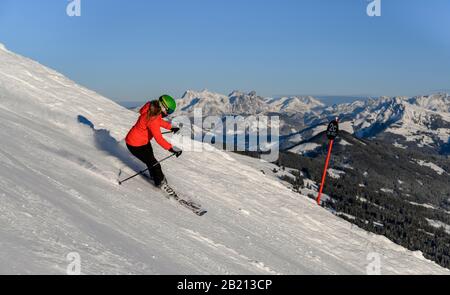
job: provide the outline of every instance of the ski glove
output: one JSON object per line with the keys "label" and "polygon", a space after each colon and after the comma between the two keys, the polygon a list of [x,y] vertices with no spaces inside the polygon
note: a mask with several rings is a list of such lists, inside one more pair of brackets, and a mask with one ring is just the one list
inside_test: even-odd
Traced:
{"label": "ski glove", "polygon": [[179,123],[178,126],[171,128],[171,132],[174,132],[172,133],[177,134],[180,130],[181,129],[183,128],[183,124],[181,123]]}
{"label": "ski glove", "polygon": [[172,133],[177,134],[180,130],[181,129],[177,127],[173,127],[172,129],[171,127],[171,132],[174,132]]}
{"label": "ski glove", "polygon": [[172,147],[169,151],[174,154],[177,158],[181,156],[182,152],[182,150],[176,147]]}

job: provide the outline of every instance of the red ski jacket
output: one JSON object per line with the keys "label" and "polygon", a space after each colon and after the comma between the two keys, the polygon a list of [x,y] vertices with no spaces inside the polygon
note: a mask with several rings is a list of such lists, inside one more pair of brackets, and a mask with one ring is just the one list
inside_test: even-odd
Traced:
{"label": "red ski jacket", "polygon": [[149,119],[147,119],[147,113],[151,104],[149,102],[140,109],[140,116],[137,122],[129,132],[125,140],[128,145],[136,147],[147,145],[152,138],[155,138],[156,142],[162,147],[167,150],[170,150],[173,146],[163,138],[160,128],[170,130],[173,126],[168,122],[162,119],[162,115],[160,114]]}

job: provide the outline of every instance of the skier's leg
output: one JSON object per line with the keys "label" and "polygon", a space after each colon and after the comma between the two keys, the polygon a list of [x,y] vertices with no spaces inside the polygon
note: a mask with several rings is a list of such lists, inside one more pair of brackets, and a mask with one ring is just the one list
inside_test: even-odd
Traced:
{"label": "skier's leg", "polygon": [[127,145],[130,152],[137,158],[141,161],[146,164],[149,169],[150,176],[151,176],[156,186],[160,186],[163,181],[165,177],[162,171],[160,164],[153,166],[158,162],[155,157],[153,151],[151,144],[150,143],[147,145],[139,147],[135,147]]}
{"label": "skier's leg", "polygon": [[137,147],[132,146],[128,145],[127,146],[127,147],[131,154],[132,154],[137,158],[144,163],[146,163],[146,148],[145,146]]}
{"label": "skier's leg", "polygon": [[163,175],[162,169],[160,164],[154,165],[158,162],[156,159],[154,155],[153,149],[150,143],[145,147],[145,153],[146,163],[148,167],[155,184],[155,186],[160,186],[163,181],[165,178],[164,173]]}
{"label": "skier's leg", "polygon": [[[147,151],[147,147],[145,146],[136,147],[128,145],[127,146],[127,147],[131,154],[132,154],[138,159],[142,162],[147,165],[148,161]],[[150,174],[150,171],[149,172]]]}

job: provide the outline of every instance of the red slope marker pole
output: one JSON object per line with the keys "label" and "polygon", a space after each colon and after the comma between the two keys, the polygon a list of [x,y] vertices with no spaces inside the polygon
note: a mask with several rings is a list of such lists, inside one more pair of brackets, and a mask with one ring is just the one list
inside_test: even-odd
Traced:
{"label": "red slope marker pole", "polygon": [[335,138],[338,136],[339,130],[339,118],[337,117],[336,119],[329,124],[326,132],[329,142],[328,152],[322,177],[321,185],[319,191],[317,199],[317,203],[320,207],[321,203],[321,198],[327,174],[327,172],[330,160],[334,142]]}
{"label": "red slope marker pole", "polygon": [[328,152],[322,178],[321,184],[319,192],[317,199],[317,203],[320,207],[321,203],[321,198],[325,182],[330,159],[334,142],[334,140],[330,140],[329,145]]}

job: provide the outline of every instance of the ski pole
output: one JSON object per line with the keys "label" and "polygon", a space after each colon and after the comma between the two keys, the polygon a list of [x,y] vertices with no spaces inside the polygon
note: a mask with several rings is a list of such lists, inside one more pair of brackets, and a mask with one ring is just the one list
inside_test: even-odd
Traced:
{"label": "ski pole", "polygon": [[120,185],[125,182],[140,175],[141,175],[146,172],[151,168],[152,168],[165,161],[175,156],[175,154],[173,154],[161,160],[156,163],[151,167],[139,172],[134,175],[127,178],[121,181],[119,179],[119,185]]}

